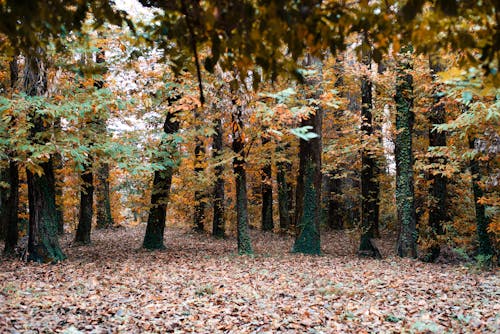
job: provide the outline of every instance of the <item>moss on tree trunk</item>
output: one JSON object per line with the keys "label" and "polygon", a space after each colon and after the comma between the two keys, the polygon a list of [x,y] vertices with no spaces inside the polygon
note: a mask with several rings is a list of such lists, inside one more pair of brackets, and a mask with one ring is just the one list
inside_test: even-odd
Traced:
{"label": "moss on tree trunk", "polygon": [[234,152],[239,155],[233,159],[233,166],[236,182],[236,200],[237,222],[237,234],[238,252],[240,255],[253,253],[249,231],[248,216],[248,205],[246,177],[245,153],[244,151],[245,145],[243,137],[242,107],[237,105],[236,111],[232,116],[233,141],[232,146]]}
{"label": "moss on tree trunk", "polygon": [[416,239],[417,241],[415,206],[414,201],[413,159],[412,146],[412,137],[414,117],[413,110],[413,80],[412,75],[408,72],[411,67],[411,47],[402,49],[402,57],[399,64],[398,70],[395,99],[396,107],[396,129],[397,133],[395,143],[396,177],[396,198],[399,228],[398,245],[398,255],[402,257],[409,257],[413,258],[417,257],[417,250]]}

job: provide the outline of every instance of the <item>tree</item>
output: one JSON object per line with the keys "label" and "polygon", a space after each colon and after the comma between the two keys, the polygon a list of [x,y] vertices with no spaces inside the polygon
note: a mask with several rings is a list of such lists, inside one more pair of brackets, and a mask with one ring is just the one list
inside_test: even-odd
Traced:
{"label": "tree", "polygon": [[[143,247],[150,250],[165,249],[163,239],[166,220],[166,215],[167,205],[169,201],[170,190],[172,182],[172,177],[178,162],[177,144],[174,135],[179,131],[180,124],[176,117],[177,111],[172,112],[168,111],[163,127],[164,137],[160,146],[160,157],[164,157],[159,161],[163,164],[163,168],[154,172],[153,187],[151,195],[151,201],[146,231],[143,242]],[[169,106],[182,97],[179,94],[168,98],[168,102]]]}
{"label": "tree", "polygon": [[[428,177],[430,184],[429,191],[430,203],[428,223],[432,234],[433,243],[428,254],[424,256],[423,261],[434,262],[440,254],[440,245],[439,236],[444,235],[444,223],[448,220],[447,199],[447,181],[445,176],[439,170],[431,170]],[[443,92],[435,82],[436,86],[433,93],[432,106],[429,111],[428,117],[429,125],[429,150],[435,150],[446,146],[446,132],[435,129],[435,125],[440,125],[445,123],[445,108],[442,100]],[[439,62],[437,55],[432,55],[428,58],[433,81],[437,82],[437,76],[444,70],[444,66]],[[431,165],[441,164],[445,164],[445,158],[436,154],[436,156],[432,156],[429,161]]]}
{"label": "tree", "polygon": [[245,154],[245,141],[243,117],[243,106],[238,105],[236,100],[233,100],[233,105],[236,109],[232,114],[232,124],[231,122],[233,138],[232,146],[233,152],[238,155],[233,160],[233,170],[235,175],[236,189],[236,201],[237,223],[237,232],[238,252],[240,255],[247,254],[253,254],[253,250],[249,233],[248,216],[248,205],[247,184]]}
{"label": "tree", "polygon": [[411,62],[412,46],[407,46],[401,50],[397,76],[395,100],[396,106],[396,129],[397,133],[395,143],[396,175],[396,198],[398,217],[399,230],[398,241],[398,255],[402,257],[411,257],[415,258],[417,256],[416,213],[415,215],[413,172],[412,132],[414,120],[413,109],[413,80],[412,75],[408,72],[411,68]]}
{"label": "tree", "polygon": [[290,181],[292,167],[291,163],[287,158],[286,152],[290,145],[291,144],[277,145],[277,153],[281,153],[285,156],[279,157],[276,160],[278,195],[278,204],[280,224],[280,231],[283,233],[288,231],[292,224],[293,192],[293,187]]}
{"label": "tree", "polygon": [[[52,164],[52,159],[49,154],[49,158],[43,157],[40,159],[36,170],[27,169],[28,190],[29,204],[29,227],[28,250],[27,258],[32,261],[45,263],[52,262],[57,262],[63,260],[65,256],[60,247],[58,239],[58,229],[55,196],[55,182]],[[26,56],[24,76],[24,90],[29,97],[36,97],[45,94],[47,90],[47,76],[45,64],[40,58],[32,54]],[[47,122],[42,114],[38,113],[36,109],[32,108],[29,116],[31,121],[32,127],[30,131],[30,137],[33,142],[39,146],[43,145],[47,140]]]}
{"label": "tree", "polygon": [[[322,181],[321,166],[321,140],[322,118],[322,109],[319,107],[315,107],[311,114],[302,119],[301,123],[301,127],[308,127],[317,136],[308,140],[300,138],[299,155],[299,170],[297,178],[296,205],[296,218],[298,233],[292,251],[296,253],[300,253],[318,255],[321,253],[320,239],[321,203],[321,185]],[[314,92],[308,94],[307,98],[318,97],[321,91],[321,76],[317,73],[315,77],[310,77],[306,79],[305,88],[309,91]],[[311,56],[307,56],[305,62],[305,66],[313,67],[315,62]],[[317,67],[315,71],[321,71]]]}
{"label": "tree", "polygon": [[224,165],[218,161],[217,161],[221,155],[221,152],[223,148],[223,131],[221,118],[216,120],[215,131],[213,138],[213,143],[212,147],[213,157],[217,164],[215,168],[215,181],[213,193],[213,201],[214,205],[213,222],[212,234],[217,237],[223,238],[225,234],[225,195],[224,188],[225,184],[223,175],[224,171]]}
{"label": "tree", "polygon": [[[262,230],[267,231],[271,231],[274,229],[273,216],[273,203],[272,180],[272,163],[269,157],[261,169],[261,195],[262,199],[261,216],[261,220]],[[264,133],[262,139],[262,145],[265,149],[266,144],[270,143],[270,138]]]}
{"label": "tree", "polygon": [[[361,238],[359,252],[360,256],[381,257],[380,253],[372,241],[375,236],[375,230],[378,230],[378,192],[379,186],[375,174],[376,166],[375,153],[369,149],[367,143],[373,134],[373,130],[372,111],[373,107],[372,96],[372,83],[367,74],[363,74],[361,81],[361,93],[362,97],[361,116],[361,131],[363,144],[365,144],[361,151],[361,227]],[[362,61],[367,67],[367,69],[371,69],[371,47],[368,41],[364,39],[362,47],[363,48]]]}

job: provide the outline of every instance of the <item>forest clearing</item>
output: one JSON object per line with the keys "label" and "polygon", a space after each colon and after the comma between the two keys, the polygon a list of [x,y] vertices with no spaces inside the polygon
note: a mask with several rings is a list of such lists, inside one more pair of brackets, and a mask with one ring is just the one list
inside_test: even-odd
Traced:
{"label": "forest clearing", "polygon": [[[25,264],[17,259],[1,263],[0,278],[0,332],[12,333],[21,332],[97,333],[134,332],[261,333],[270,332],[299,333],[497,333],[500,326],[500,281],[497,273],[455,264],[427,264],[416,260],[402,259],[393,255],[380,260],[356,259],[357,242],[344,231],[325,233],[323,256],[305,256],[290,253],[294,238],[252,230],[256,256],[238,256],[234,240],[216,239],[170,227],[166,232],[167,250],[158,252],[140,250],[143,227],[97,231],[92,245],[71,247],[71,235],[64,235],[61,243],[70,259],[55,265]],[[383,254],[392,253],[390,242],[380,246]]]}
{"label": "forest clearing", "polygon": [[452,0],[170,0],[0,0],[0,332],[207,332],[500,333],[499,275],[500,247],[500,6],[499,0],[464,1]]}

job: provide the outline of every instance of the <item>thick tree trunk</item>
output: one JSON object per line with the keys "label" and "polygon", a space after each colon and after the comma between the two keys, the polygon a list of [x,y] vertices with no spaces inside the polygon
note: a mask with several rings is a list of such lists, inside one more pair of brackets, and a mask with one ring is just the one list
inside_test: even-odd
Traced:
{"label": "thick tree trunk", "polygon": [[[486,215],[485,209],[485,205],[479,202],[480,198],[484,196],[484,192],[480,185],[481,177],[480,165],[478,159],[474,158],[469,162],[469,168],[472,175],[472,187],[475,206],[476,226],[476,230],[478,241],[478,254],[484,257],[484,260],[489,261],[494,254],[491,241],[488,233],[489,219]],[[476,148],[476,143],[477,139],[473,138],[469,138],[469,148],[474,149]]]}
{"label": "thick tree trunk", "polygon": [[413,108],[413,80],[412,75],[408,72],[411,67],[411,47],[406,47],[401,51],[405,53],[399,64],[396,89],[395,100],[397,113],[396,116],[396,129],[397,133],[395,143],[396,175],[396,198],[399,228],[398,245],[398,255],[402,257],[417,257],[417,245],[416,218],[414,198],[413,164],[412,137],[414,119]]}
{"label": "thick tree trunk", "polygon": [[80,244],[90,244],[91,240],[90,241],[92,223],[93,213],[93,191],[94,193],[93,178],[92,167],[88,163],[85,167],[85,171],[81,175],[81,179],[82,183],[80,193],[80,200],[79,221],[75,237],[75,243]]}
{"label": "thick tree trunk", "polygon": [[[262,231],[271,231],[274,229],[273,214],[273,204],[272,181],[272,168],[271,161],[267,160],[265,164],[261,170],[261,193],[262,197],[261,218]],[[262,137],[262,146],[265,146],[271,140],[267,137]]]}
{"label": "thick tree trunk", "polygon": [[[164,243],[164,232],[166,221],[166,212],[174,170],[178,157],[177,158],[175,143],[167,139],[165,142],[162,142],[162,149],[166,149],[170,151],[170,155],[171,163],[167,164],[164,170],[155,171],[154,175],[152,195],[151,196],[151,203],[145,236],[143,242],[143,248],[152,250],[165,248]],[[179,129],[179,123],[175,118],[177,113],[169,113],[164,124],[164,133],[167,135],[175,134]],[[169,102],[171,103],[180,98],[179,95]]]}
{"label": "thick tree trunk", "polygon": [[[52,158],[47,161],[40,162],[41,174],[32,172],[27,170],[28,191],[29,203],[29,234],[27,259],[33,261],[45,263],[49,262],[54,263],[64,259],[65,257],[60,247],[57,234],[57,217],[55,199],[55,181],[52,163]],[[37,96],[45,94],[47,90],[47,79],[45,66],[41,59],[34,56],[30,55],[25,58],[24,89],[27,95],[32,96]],[[44,145],[47,140],[44,134],[47,130],[46,125],[48,122],[39,113],[38,115],[34,109],[30,114],[32,126],[30,133],[31,140],[39,145]]]}
{"label": "thick tree trunk", "polygon": [[[194,230],[197,232],[204,232],[205,208],[206,204],[204,200],[205,199],[205,195],[204,191],[200,190],[196,190],[194,196],[195,205],[194,212]],[[197,177],[202,175],[204,170],[203,165],[203,161],[205,152],[203,142],[200,138],[196,138],[195,155],[195,174]]]}
{"label": "thick tree trunk", "polygon": [[97,228],[107,228],[112,227],[114,223],[111,211],[111,207],[110,190],[109,180],[110,170],[109,163],[105,162],[101,162],[98,168],[97,173],[96,195],[97,201],[97,213],[96,217],[97,223]]}
{"label": "thick tree trunk", "polygon": [[[214,187],[213,200],[214,205],[213,222],[212,232],[213,236],[223,238],[225,234],[225,219],[224,215],[225,207],[224,203],[225,199],[225,194],[224,187],[225,187],[223,174],[224,172],[224,166],[219,162],[215,168],[215,177],[216,179]],[[223,146],[223,136],[222,123],[220,119],[218,119],[216,124],[215,131],[216,131],[213,137],[213,158],[218,162]]]}
{"label": "thick tree trunk", "polygon": [[[320,236],[321,210],[321,196],[322,176],[321,169],[322,137],[322,112],[321,108],[317,107],[314,114],[301,121],[301,126],[312,126],[311,131],[317,134],[317,137],[306,141],[300,138],[299,153],[299,169],[297,180],[296,212],[298,233],[293,247],[292,252],[299,253],[319,255],[321,253]],[[321,78],[320,75],[307,79],[307,84],[310,90],[314,91],[313,96],[307,96],[307,98],[313,97],[317,98],[320,93]],[[314,60],[308,56],[306,60],[306,66],[312,66]]]}
{"label": "thick tree trunk", "polygon": [[[281,157],[283,158],[277,160],[276,164],[277,174],[278,196],[278,203],[280,223],[280,232],[284,233],[288,231],[292,225],[291,218],[292,196],[292,186],[288,179],[291,172],[291,163],[285,160],[284,161],[285,157]],[[285,151],[289,145],[285,145],[284,148],[278,145],[277,150],[278,152]]]}
{"label": "thick tree trunk", "polygon": [[[358,254],[361,256],[379,258],[380,252],[372,241],[375,236],[375,232],[378,231],[378,192],[379,186],[375,175],[376,161],[373,153],[365,146],[361,152],[361,158],[362,162],[361,169],[361,237]],[[367,140],[373,135],[372,112],[373,105],[372,100],[372,83],[367,75],[363,75],[361,82],[361,93],[362,97],[361,116],[361,120],[362,141]],[[371,52],[369,45],[363,45],[363,63],[369,68],[371,68]]]}
{"label": "thick tree trunk", "polygon": [[[429,194],[431,198],[430,202],[428,223],[432,230],[433,236],[433,244],[430,249],[428,254],[424,256],[423,260],[427,262],[434,262],[438,257],[440,253],[440,246],[438,236],[444,234],[444,223],[448,220],[447,199],[447,179],[440,173],[435,175],[432,172],[428,174],[428,180],[430,181]],[[434,93],[433,104],[429,112],[428,119],[430,128],[429,131],[429,147],[442,147],[446,146],[446,133],[437,131],[433,129],[434,125],[445,124],[445,110],[443,102],[441,100],[441,90],[435,89]],[[444,70],[443,66],[436,59],[431,56],[430,61],[430,67],[434,82],[438,73]],[[444,158],[437,157],[433,157],[429,160],[431,164],[445,164]]]}
{"label": "thick tree trunk", "polygon": [[13,254],[18,241],[18,216],[19,194],[19,175],[17,162],[13,160],[9,160],[8,177],[9,188],[5,200],[5,205],[0,217],[2,224],[5,228],[5,243],[4,254]]}
{"label": "thick tree trunk", "polygon": [[238,252],[240,255],[247,254],[253,254],[253,250],[249,233],[248,214],[248,204],[246,179],[245,146],[243,134],[242,106],[236,106],[237,111],[232,116],[232,120],[233,138],[232,149],[238,156],[233,159],[233,168],[236,180],[236,200],[237,222],[237,232]]}

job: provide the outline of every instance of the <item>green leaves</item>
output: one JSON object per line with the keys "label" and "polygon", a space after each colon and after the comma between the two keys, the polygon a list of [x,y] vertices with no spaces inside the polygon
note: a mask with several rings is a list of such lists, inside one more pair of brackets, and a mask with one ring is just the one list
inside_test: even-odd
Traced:
{"label": "green leaves", "polygon": [[309,141],[310,139],[319,138],[318,134],[309,131],[313,129],[313,127],[311,126],[303,126],[305,127],[300,127],[292,129],[289,130],[290,133],[306,141]]}

